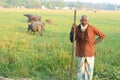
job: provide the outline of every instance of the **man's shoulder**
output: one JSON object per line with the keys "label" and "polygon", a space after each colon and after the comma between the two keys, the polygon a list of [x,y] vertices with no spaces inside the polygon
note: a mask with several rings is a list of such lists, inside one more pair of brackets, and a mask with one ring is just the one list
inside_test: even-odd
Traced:
{"label": "man's shoulder", "polygon": [[96,27],[92,25],[88,25],[89,28],[92,29],[96,29]]}
{"label": "man's shoulder", "polygon": [[95,26],[88,24],[89,27],[95,27]]}
{"label": "man's shoulder", "polygon": [[78,25],[77,25],[76,29],[79,29],[80,28],[80,24]]}

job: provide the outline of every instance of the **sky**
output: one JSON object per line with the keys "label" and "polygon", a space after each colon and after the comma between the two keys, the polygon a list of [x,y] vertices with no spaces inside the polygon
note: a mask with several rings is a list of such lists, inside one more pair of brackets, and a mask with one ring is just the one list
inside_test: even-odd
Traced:
{"label": "sky", "polygon": [[63,0],[66,1],[73,1],[71,2],[76,1],[85,2],[98,3],[109,3],[107,2],[115,4],[120,4],[120,0]]}

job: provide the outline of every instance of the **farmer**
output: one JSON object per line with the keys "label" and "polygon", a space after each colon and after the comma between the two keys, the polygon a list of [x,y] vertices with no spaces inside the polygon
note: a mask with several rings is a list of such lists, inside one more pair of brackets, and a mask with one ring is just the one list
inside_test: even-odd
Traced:
{"label": "farmer", "polygon": [[[100,40],[101,42],[104,37],[105,39],[105,34],[100,31],[93,26],[89,24],[89,17],[88,19],[87,15],[82,15],[80,19],[81,24],[78,25],[74,24],[73,23],[72,28],[70,34],[70,39],[72,43],[73,41],[74,28],[75,29],[76,29],[75,33],[76,47],[76,55],[78,58],[78,69],[77,76],[77,80],[92,80],[93,74],[94,64],[94,60],[95,52],[94,45],[100,42]],[[99,36],[96,38],[94,37]]]}

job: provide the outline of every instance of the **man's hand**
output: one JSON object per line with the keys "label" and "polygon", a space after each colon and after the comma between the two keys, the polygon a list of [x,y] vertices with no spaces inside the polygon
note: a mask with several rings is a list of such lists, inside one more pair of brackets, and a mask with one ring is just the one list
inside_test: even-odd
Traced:
{"label": "man's hand", "polygon": [[73,29],[75,27],[76,29],[77,26],[78,25],[73,23],[72,26]]}
{"label": "man's hand", "polygon": [[78,27],[76,26],[78,25],[73,23],[72,26],[72,27],[71,31],[74,32],[74,28]]}

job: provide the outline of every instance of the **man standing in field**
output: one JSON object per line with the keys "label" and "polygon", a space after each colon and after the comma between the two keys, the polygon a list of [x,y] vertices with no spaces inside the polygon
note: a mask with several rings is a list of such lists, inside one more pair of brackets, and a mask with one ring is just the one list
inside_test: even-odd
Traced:
{"label": "man standing in field", "polygon": [[[74,30],[75,28],[75,32],[76,48],[76,55],[78,58],[78,67],[77,80],[92,80],[93,74],[94,64],[94,60],[95,52],[94,45],[101,41],[102,41],[103,37],[104,39],[105,37],[104,33],[103,33],[94,27],[95,26],[89,25],[89,20],[87,16],[88,15],[82,15],[80,19],[81,24],[78,25],[74,24],[73,23],[72,28],[70,34],[70,38],[71,42],[73,42],[73,38]],[[95,39],[95,36],[97,36],[99,37]]]}

